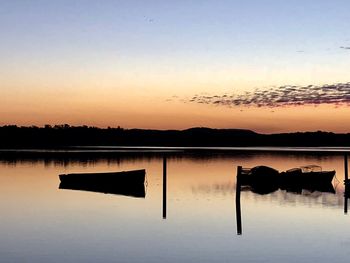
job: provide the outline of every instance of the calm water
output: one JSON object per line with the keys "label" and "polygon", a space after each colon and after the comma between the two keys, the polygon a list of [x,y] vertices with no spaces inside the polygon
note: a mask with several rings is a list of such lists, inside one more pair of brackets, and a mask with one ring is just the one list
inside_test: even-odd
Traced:
{"label": "calm water", "polygon": [[[344,188],[342,184],[344,177],[344,157],[338,153],[320,154],[304,153],[224,152],[213,154],[167,153],[167,188],[166,211],[163,210],[163,161],[161,153],[144,153],[101,156],[80,155],[47,157],[0,157],[0,262],[317,262],[348,262],[350,242],[350,215],[344,215]],[[260,195],[247,190],[240,192],[242,235],[237,235],[236,206],[236,166],[248,167],[267,165],[282,170],[309,164],[319,164],[326,170],[336,170],[336,178],[333,182],[335,193],[310,192],[305,190],[300,194],[280,190],[266,195]],[[76,172],[102,172],[138,169],[145,168],[147,173],[146,198],[138,198],[109,194],[59,189],[58,174]]]}

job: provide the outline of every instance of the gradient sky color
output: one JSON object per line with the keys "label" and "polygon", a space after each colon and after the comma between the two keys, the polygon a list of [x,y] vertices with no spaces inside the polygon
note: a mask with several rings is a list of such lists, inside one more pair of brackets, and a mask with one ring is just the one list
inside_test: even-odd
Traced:
{"label": "gradient sky color", "polygon": [[267,133],[302,130],[323,130],[341,132],[350,132],[350,109],[349,105],[287,106],[272,108],[249,106],[231,107],[199,104],[188,102],[195,95],[220,95],[228,93],[240,94],[274,86],[297,85],[301,86],[346,83],[350,81],[350,24],[350,1],[280,1],[276,0],[226,1],[57,1],[5,1],[0,2],[0,124],[36,125],[66,123],[73,125],[120,126],[127,128],[181,129],[196,126],[203,126],[223,128],[245,128]]}

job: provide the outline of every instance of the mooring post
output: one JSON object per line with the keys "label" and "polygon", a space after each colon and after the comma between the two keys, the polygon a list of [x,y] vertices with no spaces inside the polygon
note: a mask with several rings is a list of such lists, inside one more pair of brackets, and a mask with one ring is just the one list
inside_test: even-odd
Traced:
{"label": "mooring post", "polygon": [[239,166],[237,167],[236,186],[236,215],[237,231],[237,235],[242,235],[242,230],[241,213],[241,208],[240,199],[241,187],[240,180],[242,168],[243,167]]}
{"label": "mooring post", "polygon": [[241,176],[242,170],[242,166],[237,166],[237,173],[236,178],[237,176],[237,180],[238,182],[238,178],[242,177]]}
{"label": "mooring post", "polygon": [[162,213],[163,215],[163,219],[166,219],[167,213],[167,180],[167,161],[166,157],[163,157],[163,209]]}
{"label": "mooring post", "polygon": [[348,160],[347,153],[345,153],[344,158],[344,163],[345,179],[345,184],[347,184],[349,179],[348,178]]}

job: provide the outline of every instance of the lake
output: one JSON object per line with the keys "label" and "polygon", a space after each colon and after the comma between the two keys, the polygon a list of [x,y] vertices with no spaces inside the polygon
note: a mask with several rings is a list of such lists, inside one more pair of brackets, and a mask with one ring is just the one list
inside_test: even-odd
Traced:
{"label": "lake", "polygon": [[[0,257],[1,262],[348,262],[347,250],[350,246],[350,217],[344,211],[344,156],[338,151],[308,152],[275,152],[271,151],[217,150],[188,151],[179,149],[122,149],[111,151],[104,149],[64,151],[50,151],[1,153],[0,158]],[[298,192],[282,190],[262,195],[245,188],[240,191],[240,211],[241,227],[237,226],[236,187],[236,176],[237,166],[250,167],[265,165],[281,171],[309,164],[321,165],[324,170],[336,170],[336,176],[332,181],[333,191],[326,192],[305,190]],[[136,198],[131,196],[64,189],[59,189],[59,174],[79,172],[105,172],[130,170],[146,169],[145,198]],[[163,184],[163,173],[164,157],[166,157],[166,189]]]}

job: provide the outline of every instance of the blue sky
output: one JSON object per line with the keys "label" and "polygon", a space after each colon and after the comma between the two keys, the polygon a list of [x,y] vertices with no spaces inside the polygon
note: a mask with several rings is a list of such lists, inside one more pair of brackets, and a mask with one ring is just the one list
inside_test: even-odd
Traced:
{"label": "blue sky", "polygon": [[291,57],[298,51],[310,52],[315,56],[329,56],[346,52],[338,47],[350,45],[349,27],[350,23],[349,13],[350,5],[349,1],[149,1],[15,1],[1,1],[0,29],[2,33],[1,55],[7,57],[18,53],[25,56],[45,54],[49,56],[66,56],[68,60],[71,55],[89,56],[89,52],[105,53],[114,52],[122,56],[148,58],[167,56],[174,58],[185,58],[189,55],[196,57],[215,55],[218,60],[225,60],[228,55],[236,56],[241,60],[257,56],[265,57],[288,53]]}

